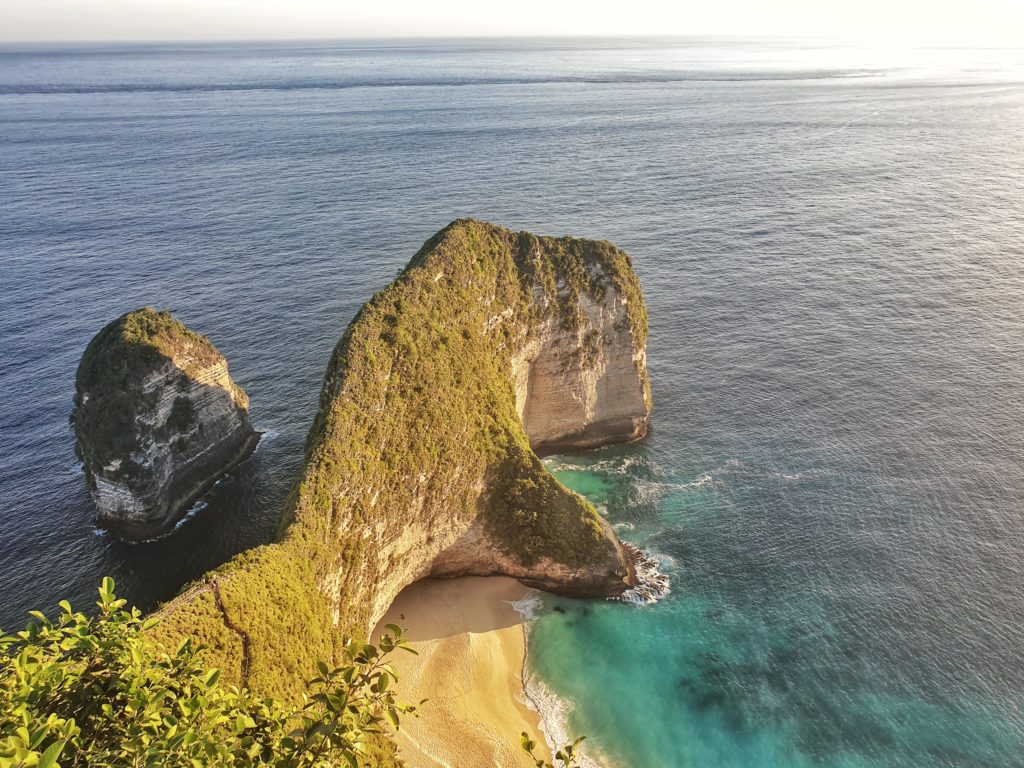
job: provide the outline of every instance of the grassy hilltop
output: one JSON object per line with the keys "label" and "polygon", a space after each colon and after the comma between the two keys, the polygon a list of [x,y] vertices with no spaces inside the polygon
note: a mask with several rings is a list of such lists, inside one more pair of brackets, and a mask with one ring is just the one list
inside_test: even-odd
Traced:
{"label": "grassy hilltop", "polygon": [[373,601],[383,583],[396,587],[430,568],[422,560],[447,532],[478,520],[506,552],[527,564],[546,560],[581,568],[610,559],[612,545],[592,504],[561,486],[535,456],[517,414],[509,357],[543,321],[556,315],[566,329],[581,323],[580,294],[598,298],[611,288],[628,298],[628,317],[635,345],[646,343],[647,321],[638,283],[628,256],[608,243],[566,238],[541,238],[473,220],[458,220],[428,240],[394,282],[371,299],[354,318],[331,357],[305,453],[304,468],[290,495],[277,542],[244,553],[198,582],[164,608],[155,637],[172,645],[188,635],[210,645],[214,663],[237,681],[282,698],[293,695],[318,658],[338,659],[345,636],[365,636],[373,619]]}

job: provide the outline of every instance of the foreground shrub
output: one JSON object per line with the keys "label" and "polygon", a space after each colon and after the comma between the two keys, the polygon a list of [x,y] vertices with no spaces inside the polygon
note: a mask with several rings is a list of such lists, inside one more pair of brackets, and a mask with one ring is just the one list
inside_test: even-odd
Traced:
{"label": "foreground shrub", "polygon": [[536,756],[535,751],[537,745],[526,732],[522,732],[520,739],[522,749],[534,762],[536,768],[579,768],[579,759],[578,748],[580,744],[587,737],[580,737],[570,744],[565,745],[556,751],[554,757],[556,765]]}
{"label": "foreground shrub", "polygon": [[378,646],[346,643],[343,665],[333,668],[320,661],[301,704],[292,706],[219,682],[220,671],[202,666],[203,648],[186,639],[172,654],[153,646],[144,635],[155,623],[114,595],[114,582],[107,577],[100,586],[97,617],[75,613],[66,601],[60,602],[61,614],[54,622],[39,612],[31,612],[35,621],[17,635],[0,635],[0,768],[59,768],[82,767],[181,768],[272,766],[276,768],[319,768],[369,765],[364,756],[371,741],[389,725],[398,729],[400,716],[416,709],[397,702],[391,686],[398,678],[386,655],[397,649],[413,652],[397,626],[389,625]]}

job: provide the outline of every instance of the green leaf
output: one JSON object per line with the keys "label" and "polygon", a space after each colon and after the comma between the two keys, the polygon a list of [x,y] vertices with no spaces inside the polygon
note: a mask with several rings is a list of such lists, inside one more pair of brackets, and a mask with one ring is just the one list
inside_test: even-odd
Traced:
{"label": "green leaf", "polygon": [[133,660],[136,664],[141,666],[144,662],[144,655],[141,649],[137,646],[134,645],[130,647],[130,654]]}
{"label": "green leaf", "polygon": [[65,745],[64,740],[53,744],[45,751],[39,761],[37,768],[59,768],[57,760]]}

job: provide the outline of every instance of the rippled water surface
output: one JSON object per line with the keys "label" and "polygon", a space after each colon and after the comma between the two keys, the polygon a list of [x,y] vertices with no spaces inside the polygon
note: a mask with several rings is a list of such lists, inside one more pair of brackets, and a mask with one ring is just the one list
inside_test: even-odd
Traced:
{"label": "rippled water surface", "polygon": [[[568,721],[608,763],[633,767],[1013,768],[1024,763],[1024,53],[1018,51],[875,51],[739,41],[490,42],[0,49],[0,626],[11,627],[31,608],[89,600],[99,577],[113,574],[126,596],[146,607],[172,595],[183,582],[270,535],[296,469],[329,351],[360,304],[391,278],[429,235],[457,216],[477,216],[516,228],[610,239],[633,254],[651,314],[650,362],[657,411],[651,437],[643,444],[551,461],[556,473],[603,505],[623,536],[659,555],[673,580],[672,596],[652,607],[553,600],[532,631],[531,666],[541,684],[578,702]],[[255,456],[209,494],[207,506],[166,540],[127,547],[96,533],[68,422],[76,361],[90,337],[111,318],[145,303],[170,310],[218,344],[251,397],[254,422],[269,434]]]}

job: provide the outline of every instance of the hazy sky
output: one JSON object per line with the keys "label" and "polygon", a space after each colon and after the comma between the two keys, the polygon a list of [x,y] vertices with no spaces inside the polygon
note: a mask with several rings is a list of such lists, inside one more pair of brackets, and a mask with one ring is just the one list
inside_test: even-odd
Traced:
{"label": "hazy sky", "polygon": [[383,0],[0,0],[0,41],[240,39],[506,35],[698,35],[702,34],[836,36],[880,43],[932,43],[1024,46],[1024,0],[674,0]]}

